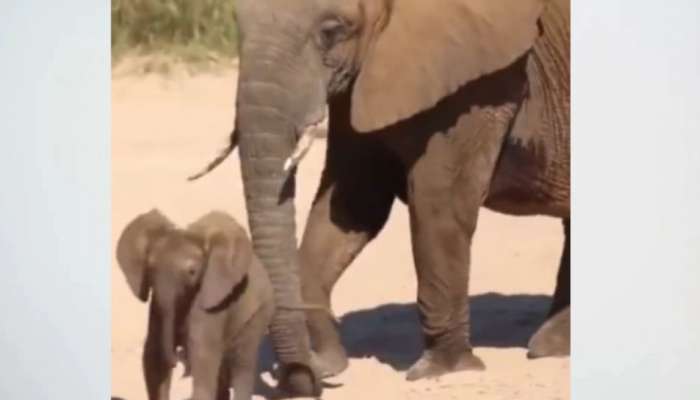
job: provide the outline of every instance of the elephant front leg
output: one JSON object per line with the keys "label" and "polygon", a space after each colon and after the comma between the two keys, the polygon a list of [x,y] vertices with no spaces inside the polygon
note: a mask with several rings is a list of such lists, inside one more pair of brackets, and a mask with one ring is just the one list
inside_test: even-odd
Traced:
{"label": "elephant front leg", "polygon": [[462,218],[470,221],[471,228],[465,231],[455,212],[454,176],[448,173],[450,165],[447,139],[436,136],[433,141],[434,150],[431,155],[430,147],[424,156],[416,162],[410,174],[408,195],[412,245],[418,283],[418,306],[425,344],[423,355],[408,371],[406,378],[412,380],[435,377],[448,373],[465,370],[483,370],[485,366],[481,360],[473,354],[470,338],[469,303],[468,290],[471,242],[479,207],[478,201],[473,201],[469,204],[460,204]]}
{"label": "elephant front leg", "polygon": [[434,134],[427,139],[425,148],[416,159],[409,174],[408,195],[412,245],[418,283],[418,306],[425,344],[423,355],[408,371],[407,380],[435,377],[447,373],[465,370],[484,370],[484,364],[472,351],[470,334],[469,286],[472,238],[476,228],[478,216],[490,183],[500,150],[505,130],[500,121],[492,119],[490,110],[483,109],[460,120],[450,135]]}
{"label": "elephant front leg", "polygon": [[[453,214],[449,192],[444,188],[426,187],[424,192],[416,186],[414,193],[410,193],[410,212],[413,250],[418,282],[418,306],[425,343],[425,349],[422,356],[409,370],[407,374],[408,380],[436,377],[447,373],[465,370],[483,370],[485,366],[481,360],[473,354],[470,340],[469,301],[468,289],[471,239],[471,235],[465,235]],[[433,186],[434,181],[428,186]]]}
{"label": "elephant front leg", "polygon": [[547,357],[566,356],[570,354],[570,219],[563,220],[565,239],[556,285],[551,307],[545,322],[532,337],[528,345],[528,359]]}
{"label": "elephant front leg", "polygon": [[339,374],[347,367],[348,361],[331,309],[331,292],[341,275],[363,249],[379,232],[387,220],[395,197],[393,189],[399,178],[390,174],[391,167],[382,165],[382,161],[375,159],[371,162],[361,160],[345,167],[338,165],[343,162],[330,155],[315,202],[311,210],[300,247],[302,294],[304,301],[308,306],[321,308],[307,311],[307,322],[313,349],[312,362],[320,374],[325,377]]}

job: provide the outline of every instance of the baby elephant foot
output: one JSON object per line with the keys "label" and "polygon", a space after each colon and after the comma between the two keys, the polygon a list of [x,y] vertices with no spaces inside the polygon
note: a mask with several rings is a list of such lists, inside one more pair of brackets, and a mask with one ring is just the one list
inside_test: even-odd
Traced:
{"label": "baby elephant foot", "polygon": [[527,357],[533,359],[547,357],[560,357],[570,355],[570,307],[568,307],[548,319],[533,336],[529,341]]}
{"label": "baby elephant foot", "polygon": [[320,352],[312,352],[311,358],[311,362],[315,370],[317,371],[321,378],[325,378],[339,375],[341,373],[348,367],[348,359],[346,353],[342,347],[334,348],[324,350]]}
{"label": "baby elephant foot", "polygon": [[439,352],[430,350],[426,350],[418,361],[414,363],[407,373],[406,380],[411,381],[427,378],[435,378],[447,374],[462,371],[481,371],[485,369],[485,365],[481,359],[473,354],[471,350],[464,350],[455,355],[455,353]]}

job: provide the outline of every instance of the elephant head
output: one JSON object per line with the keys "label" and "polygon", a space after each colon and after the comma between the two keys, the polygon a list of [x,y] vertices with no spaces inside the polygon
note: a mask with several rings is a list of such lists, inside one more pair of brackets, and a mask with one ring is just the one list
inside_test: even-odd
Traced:
{"label": "elephant head", "polygon": [[246,275],[252,259],[252,250],[243,230],[232,218],[221,212],[213,212],[204,216],[184,230],[178,229],[157,209],[138,216],[128,224],[120,236],[117,246],[117,260],[130,288],[136,297],[146,303],[151,292],[151,310],[149,332],[149,339],[160,343],[160,353],[167,364],[173,367],[177,361],[176,348],[183,340],[181,328],[196,295],[199,294],[198,305],[207,310],[217,309],[225,301]]}
{"label": "elephant head", "polygon": [[240,38],[240,69],[235,127],[228,153],[238,144],[250,228],[255,250],[269,272],[275,291],[278,309],[271,327],[272,341],[282,365],[309,365],[310,355],[303,313],[292,308],[301,304],[294,212],[295,168],[284,168],[303,134],[327,117],[327,103],[335,96],[345,92],[350,98],[350,121],[353,130],[360,134],[375,132],[430,108],[465,84],[509,65],[529,50],[538,34],[537,20],[545,0],[447,0],[436,2],[420,0],[237,0],[236,7]]}

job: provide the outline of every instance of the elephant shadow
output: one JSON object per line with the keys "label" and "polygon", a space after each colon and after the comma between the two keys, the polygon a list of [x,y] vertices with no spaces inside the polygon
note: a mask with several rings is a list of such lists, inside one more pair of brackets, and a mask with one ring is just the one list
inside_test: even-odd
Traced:
{"label": "elephant shadow", "polygon": [[[341,337],[350,358],[373,357],[399,371],[405,371],[420,357],[423,347],[416,303],[394,304],[384,305],[371,309],[348,313],[341,320]],[[551,297],[542,295],[503,295],[495,293],[488,293],[471,297],[471,338],[474,347],[485,347],[506,348],[517,347],[526,348],[530,338],[543,322],[551,302]]]}
{"label": "elephant shadow", "polygon": [[[350,312],[344,315],[340,320],[340,330],[343,343],[350,358],[362,358],[373,357],[399,371],[405,371],[420,357],[423,345],[416,303],[390,303],[373,308]],[[512,295],[504,295],[496,293],[487,293],[471,297],[472,342],[475,347],[510,348],[526,348],[530,338],[544,321],[551,302],[551,296],[522,294]],[[268,340],[263,344],[261,366],[265,372],[271,370],[274,356]]]}
{"label": "elephant shadow", "polygon": [[[363,358],[372,357],[398,371],[405,371],[420,357],[423,347],[416,303],[390,303],[373,308],[350,312],[340,318],[341,338],[350,358]],[[544,321],[552,297],[543,295],[502,295],[497,292],[471,296],[472,342],[475,347],[511,348],[515,347],[526,348],[530,338]],[[263,341],[260,351],[260,372],[274,372],[275,357],[267,335]],[[281,398],[277,391],[259,376],[257,380],[255,393],[267,399],[276,399]],[[124,400],[119,397],[111,397],[111,400]]]}

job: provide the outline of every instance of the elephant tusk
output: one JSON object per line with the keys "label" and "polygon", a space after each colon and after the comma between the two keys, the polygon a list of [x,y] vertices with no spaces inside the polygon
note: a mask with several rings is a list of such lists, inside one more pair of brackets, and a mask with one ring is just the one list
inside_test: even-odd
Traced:
{"label": "elephant tusk", "polygon": [[315,138],[313,135],[305,131],[300,138],[291,156],[285,160],[284,166],[283,168],[286,173],[292,168],[297,166],[303,158],[308,152],[312,145]]}
{"label": "elephant tusk", "polygon": [[324,137],[326,135],[328,128],[328,112],[326,116],[320,121],[305,128],[291,156],[286,159],[283,168],[285,172],[287,172],[298,165],[306,155],[312,146],[315,139]]}

